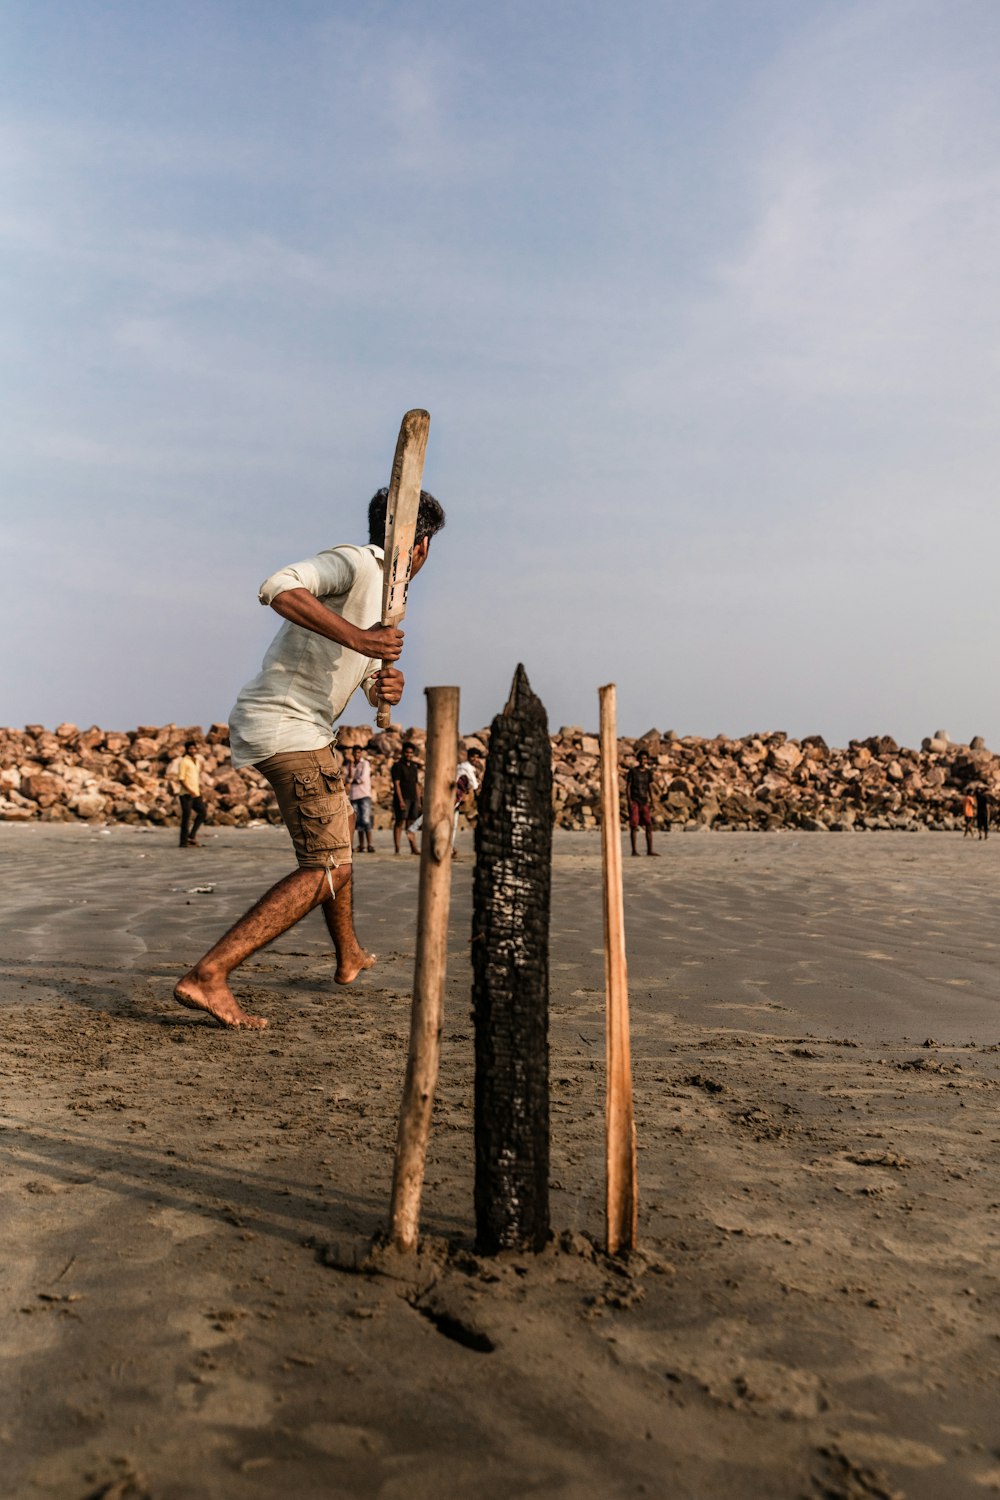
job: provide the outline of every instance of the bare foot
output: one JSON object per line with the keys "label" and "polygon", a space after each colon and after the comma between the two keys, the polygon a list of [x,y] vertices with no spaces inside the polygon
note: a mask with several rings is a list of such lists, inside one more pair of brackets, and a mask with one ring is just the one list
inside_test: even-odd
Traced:
{"label": "bare foot", "polygon": [[356,957],[349,960],[342,960],[338,967],[334,976],[335,982],[341,985],[347,985],[353,983],[360,973],[373,967],[376,962],[376,955],[359,948]]}
{"label": "bare foot", "polygon": [[225,980],[210,981],[198,980],[193,969],[174,988],[174,998],[185,1007],[208,1012],[220,1025],[231,1028],[264,1029],[269,1025],[266,1018],[249,1014],[241,1009]]}

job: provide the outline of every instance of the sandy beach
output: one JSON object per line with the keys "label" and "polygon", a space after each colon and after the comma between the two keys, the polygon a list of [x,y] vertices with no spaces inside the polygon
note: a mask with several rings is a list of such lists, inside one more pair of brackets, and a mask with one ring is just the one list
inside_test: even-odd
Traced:
{"label": "sandy beach", "polygon": [[472,1032],[469,1017],[470,835],[455,866],[443,1056],[423,1209],[424,1246],[412,1260],[366,1251],[386,1219],[413,971],[418,860],[383,847],[356,870],[357,929],[380,961],[355,987],[340,991],[318,913],[241,970],[236,995],[271,1021],[266,1033],[227,1033],[171,1001],[174,979],[290,863],[283,829],[209,830],[205,849],[178,851],[173,829],[0,825],[0,999],[3,1009],[0,1488],[18,1500],[178,1500],[285,1495],[330,1500],[616,1500],[620,1496],[941,1500],[1000,1492],[998,1237],[1000,1233],[1000,1011],[995,914],[1000,838],[981,844],[950,834],[678,834],[658,840],[660,859],[624,859],[640,1179],[640,1251],[626,1265],[603,1258],[603,982],[598,837],[556,834],[551,952],[552,1246],[541,1256],[478,1257],[472,1252]]}

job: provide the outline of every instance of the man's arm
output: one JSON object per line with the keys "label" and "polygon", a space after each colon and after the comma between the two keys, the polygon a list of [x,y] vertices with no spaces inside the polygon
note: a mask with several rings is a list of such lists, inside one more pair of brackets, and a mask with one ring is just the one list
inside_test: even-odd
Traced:
{"label": "man's arm", "polygon": [[[270,607],[287,620],[368,657],[386,662],[395,661],[402,653],[404,633],[394,627],[376,624],[366,630],[356,626],[331,610],[305,588],[300,587],[281,591],[270,602]],[[380,692],[379,696],[391,702],[387,695]]]}

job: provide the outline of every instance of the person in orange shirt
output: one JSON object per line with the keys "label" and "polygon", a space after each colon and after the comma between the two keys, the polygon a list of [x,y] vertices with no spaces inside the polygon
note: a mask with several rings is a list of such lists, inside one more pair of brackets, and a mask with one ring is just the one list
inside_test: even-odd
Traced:
{"label": "person in orange shirt", "polygon": [[967,793],[964,799],[963,806],[964,829],[963,838],[972,836],[974,830],[976,814],[976,805],[975,800],[971,793]]}

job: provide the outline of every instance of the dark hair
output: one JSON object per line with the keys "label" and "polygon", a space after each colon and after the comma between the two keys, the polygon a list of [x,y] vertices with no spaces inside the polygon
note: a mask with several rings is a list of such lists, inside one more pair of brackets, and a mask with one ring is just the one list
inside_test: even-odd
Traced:
{"label": "dark hair", "polygon": [[[439,502],[428,492],[421,490],[415,537],[415,542],[431,537],[445,526],[445,513]],[[371,545],[383,546],[385,534],[388,489],[384,487],[377,491],[370,501],[368,511],[369,541]]]}
{"label": "dark hair", "polygon": [[198,742],[194,740],[188,740],[185,744],[185,751],[193,750],[197,751],[198,747]]}

